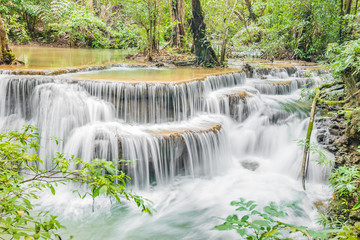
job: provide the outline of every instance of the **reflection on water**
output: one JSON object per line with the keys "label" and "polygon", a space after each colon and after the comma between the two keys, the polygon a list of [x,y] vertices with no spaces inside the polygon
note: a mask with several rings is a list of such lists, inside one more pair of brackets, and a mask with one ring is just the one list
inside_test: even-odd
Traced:
{"label": "reflection on water", "polygon": [[100,65],[114,63],[131,63],[125,59],[125,56],[131,53],[131,50],[124,50],[102,49],[85,49],[63,48],[41,47],[17,46],[13,46],[12,49],[18,59],[25,62],[26,65],[21,67],[17,66],[11,66],[10,68],[44,69],[62,68],[69,67],[76,67],[92,65]]}
{"label": "reflection on water", "polygon": [[199,79],[203,78],[208,75],[221,74],[229,73],[234,71],[234,69],[214,68],[207,69],[203,68],[188,67],[178,68],[150,68],[150,67],[139,69],[140,68],[122,67],[115,67],[105,71],[100,71],[83,73],[73,74],[73,77],[79,79],[102,80],[118,81],[149,82],[179,82],[188,81],[194,79]]}

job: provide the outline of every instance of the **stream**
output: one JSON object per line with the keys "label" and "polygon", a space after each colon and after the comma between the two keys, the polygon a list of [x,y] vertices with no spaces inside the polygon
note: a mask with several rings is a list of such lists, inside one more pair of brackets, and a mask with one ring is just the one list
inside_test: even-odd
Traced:
{"label": "stream", "polygon": [[[279,68],[254,70],[252,76],[246,76],[235,64],[232,71],[206,77],[200,70],[124,66],[110,67],[106,70],[75,73],[56,76],[31,76],[4,74],[0,75],[0,131],[19,130],[24,124],[33,124],[40,130],[41,142],[40,156],[50,157],[59,152],[76,155],[87,161],[97,158],[130,160],[134,162],[125,168],[127,174],[132,178],[130,186],[137,194],[150,199],[153,216],[142,213],[135,204],[124,201],[121,205],[104,197],[95,200],[95,211],[91,212],[93,201],[89,198],[81,199],[70,191],[71,186],[58,186],[55,197],[49,192],[44,192],[38,202],[38,208],[56,214],[67,228],[60,233],[64,240],[72,236],[76,239],[90,240],[105,239],[241,239],[234,231],[219,232],[211,228],[223,222],[216,217],[225,217],[235,213],[235,208],[229,205],[231,201],[243,198],[256,201],[262,207],[273,201],[277,203],[297,203],[288,212],[285,222],[319,229],[314,201],[327,201],[330,195],[327,179],[330,170],[311,161],[308,168],[307,191],[302,190],[301,173],[302,148],[296,140],[305,139],[310,103],[299,100],[303,86],[313,87],[329,76],[303,68]],[[45,161],[42,168],[51,168],[51,161]],[[52,139],[53,135],[62,140],[58,145]]]}

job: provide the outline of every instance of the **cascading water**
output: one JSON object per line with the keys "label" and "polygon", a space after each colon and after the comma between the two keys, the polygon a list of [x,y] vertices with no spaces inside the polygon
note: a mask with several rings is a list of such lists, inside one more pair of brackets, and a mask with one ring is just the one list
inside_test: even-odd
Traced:
{"label": "cascading water", "polygon": [[[291,69],[291,71],[271,71],[255,72],[252,78],[246,78],[242,72],[209,77],[204,80],[179,83],[132,83],[128,82],[80,80],[74,75],[64,75],[57,77],[0,75],[0,130],[18,129],[25,124],[32,124],[38,127],[42,138],[40,155],[50,157],[58,151],[79,156],[88,161],[94,158],[119,159],[131,160],[135,163],[123,167],[132,178],[132,186],[138,193],[152,200],[156,211],[153,217],[142,215],[134,205],[123,206],[111,205],[108,199],[96,200],[96,211],[91,213],[91,199],[79,200],[65,188],[59,188],[56,197],[50,197],[45,193],[39,202],[42,209],[50,209],[64,221],[69,228],[62,235],[75,234],[75,239],[235,239],[237,235],[231,232],[219,232],[211,230],[218,222],[212,216],[224,217],[233,212],[230,201],[243,197],[263,205],[271,201],[298,202],[298,208],[289,213],[288,222],[313,226],[316,212],[312,202],[318,200],[326,200],[328,193],[326,182],[327,169],[311,162],[309,166],[308,192],[302,191],[299,179],[302,149],[295,140],[304,138],[306,132],[308,105],[297,102],[302,87],[311,83],[305,76],[312,74],[312,78],[319,79],[314,73]],[[56,144],[50,139],[53,135],[65,141]],[[49,167],[45,161],[44,168]]]}

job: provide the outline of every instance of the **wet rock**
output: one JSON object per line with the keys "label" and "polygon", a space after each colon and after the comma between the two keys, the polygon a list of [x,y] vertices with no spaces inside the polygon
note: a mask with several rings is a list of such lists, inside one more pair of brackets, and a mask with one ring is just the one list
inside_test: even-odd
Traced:
{"label": "wet rock", "polygon": [[155,66],[158,67],[164,67],[165,65],[166,64],[159,62],[161,63],[156,63]]}
{"label": "wet rock", "polygon": [[347,127],[346,132],[347,137],[358,140],[360,140],[360,111],[358,110],[359,111],[354,111],[351,115],[349,121],[350,119],[350,122]]}
{"label": "wet rock", "polygon": [[328,204],[327,206],[324,202],[320,201],[316,201],[315,203],[314,201],[314,205],[317,209],[319,213],[323,215],[327,215],[328,211]]}
{"label": "wet rock", "polygon": [[326,135],[322,133],[317,135],[317,139],[318,143],[323,144],[324,144],[326,139]]}
{"label": "wet rock", "polygon": [[332,145],[331,145],[327,147],[327,151],[328,150],[333,153],[337,151],[338,149],[336,146]]}
{"label": "wet rock", "polygon": [[342,136],[342,137],[335,140],[334,144],[338,146],[346,147],[348,143],[348,138],[346,136]]}
{"label": "wet rock", "polygon": [[327,131],[324,129],[320,129],[319,131],[318,129],[318,134],[325,134]]}
{"label": "wet rock", "polygon": [[341,136],[343,133],[344,132],[334,129],[329,129],[330,134],[336,136]]}
{"label": "wet rock", "polygon": [[340,130],[340,126],[337,124],[332,124],[328,127],[331,129],[336,130]]}
{"label": "wet rock", "polygon": [[248,159],[246,160],[241,161],[241,165],[246,169],[247,169],[251,171],[255,171],[260,165],[259,163],[253,160]]}
{"label": "wet rock", "polygon": [[321,124],[325,122],[325,124],[328,120],[325,118],[316,118],[315,121],[316,123]]}
{"label": "wet rock", "polygon": [[253,75],[254,68],[249,64],[247,62],[243,67],[244,72],[246,73],[247,77],[252,77]]}

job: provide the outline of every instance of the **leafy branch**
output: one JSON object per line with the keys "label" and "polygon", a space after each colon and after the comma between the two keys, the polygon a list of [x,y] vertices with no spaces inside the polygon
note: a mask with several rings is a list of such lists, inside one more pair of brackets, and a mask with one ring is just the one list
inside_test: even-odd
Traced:
{"label": "leafy branch", "polygon": [[53,167],[47,170],[40,168],[44,161],[36,154],[31,154],[31,152],[36,152],[40,147],[39,143],[40,137],[35,128],[31,126],[25,126],[21,132],[15,131],[0,134],[0,180],[0,238],[7,239],[7,238],[16,239],[25,238],[40,239],[61,238],[57,235],[56,231],[63,227],[57,219],[57,217],[51,215],[47,212],[34,213],[34,205],[32,201],[39,198],[38,193],[48,188],[55,196],[58,184],[76,183],[80,186],[85,186],[87,190],[84,194],[75,189],[75,190],[82,199],[88,195],[94,199],[99,196],[103,195],[114,199],[119,203],[124,199],[135,202],[142,211],[151,214],[151,212],[147,206],[148,200],[141,197],[128,190],[126,184],[131,179],[112,162],[101,159],[95,159],[91,162],[87,162],[74,156],[68,157],[64,154],[60,153],[50,159]]}

